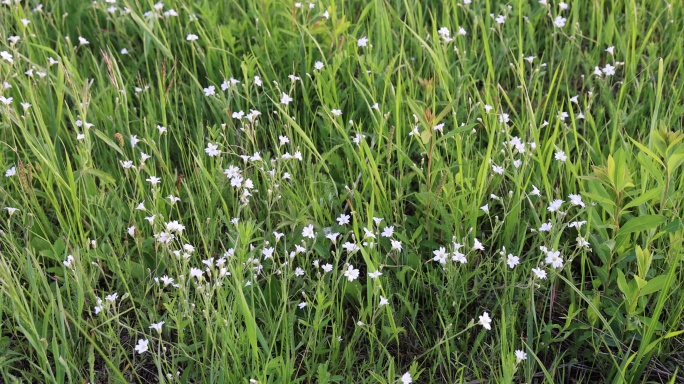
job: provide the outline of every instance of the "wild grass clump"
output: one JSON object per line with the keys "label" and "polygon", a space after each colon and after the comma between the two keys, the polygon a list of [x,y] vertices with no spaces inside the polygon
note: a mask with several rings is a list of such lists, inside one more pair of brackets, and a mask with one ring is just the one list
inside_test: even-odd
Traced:
{"label": "wild grass clump", "polygon": [[684,303],[683,239],[684,87],[684,8],[677,2],[642,0],[385,1],[169,0],[155,4],[138,0],[3,1],[0,9],[0,203],[3,209],[0,225],[0,381],[62,383],[457,383],[490,382],[609,383],[684,382]]}

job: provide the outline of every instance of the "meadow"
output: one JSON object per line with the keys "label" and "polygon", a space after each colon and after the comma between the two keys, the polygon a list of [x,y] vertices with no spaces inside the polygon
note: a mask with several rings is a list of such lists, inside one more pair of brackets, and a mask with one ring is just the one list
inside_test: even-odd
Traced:
{"label": "meadow", "polygon": [[0,383],[684,383],[684,224],[681,217],[684,199],[684,8],[681,0],[345,0],[165,0],[161,2],[138,0],[1,0],[0,13]]}

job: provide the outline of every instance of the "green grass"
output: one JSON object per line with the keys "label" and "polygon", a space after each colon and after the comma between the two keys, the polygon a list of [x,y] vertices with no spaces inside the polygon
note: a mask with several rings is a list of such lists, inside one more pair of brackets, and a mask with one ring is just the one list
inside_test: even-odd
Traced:
{"label": "green grass", "polygon": [[[684,382],[684,293],[683,248],[684,79],[684,7],[681,1],[625,0],[583,0],[546,6],[535,0],[416,1],[382,0],[301,3],[277,0],[166,0],[157,11],[152,1],[120,0],[115,3],[63,0],[0,5],[0,136],[0,206],[0,381],[62,383],[405,383],[542,382],[621,383]],[[481,319],[485,312],[492,318],[490,330]]]}

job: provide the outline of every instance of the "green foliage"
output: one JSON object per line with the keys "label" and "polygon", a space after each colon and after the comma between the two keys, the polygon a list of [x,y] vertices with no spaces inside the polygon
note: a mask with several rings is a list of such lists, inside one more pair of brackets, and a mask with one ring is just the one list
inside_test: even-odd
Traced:
{"label": "green foliage", "polygon": [[684,290],[683,254],[684,148],[683,118],[684,10],[680,3],[644,0],[583,0],[566,4],[549,1],[413,1],[398,0],[294,2],[271,0],[120,2],[63,0],[46,3],[5,1],[0,7],[0,166],[5,175],[0,182],[0,382],[325,383],[480,382],[682,382]]}

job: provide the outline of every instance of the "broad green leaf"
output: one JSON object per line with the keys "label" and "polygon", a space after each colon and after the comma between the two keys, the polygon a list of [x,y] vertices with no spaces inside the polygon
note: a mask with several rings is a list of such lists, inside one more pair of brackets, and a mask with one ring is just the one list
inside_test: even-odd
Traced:
{"label": "broad green leaf", "polygon": [[641,289],[648,284],[648,282],[640,277],[638,276],[634,276],[634,281],[636,282],[638,289],[642,290]]}
{"label": "broad green leaf", "polygon": [[683,227],[684,227],[684,220],[680,219],[676,219],[664,226],[661,230],[668,233],[673,233],[679,230]]}
{"label": "broad green leaf", "polygon": [[660,275],[650,280],[646,283],[645,287],[642,288],[640,292],[640,296],[644,296],[661,290],[664,286],[667,280],[667,275]]}
{"label": "broad green leaf", "polygon": [[617,283],[618,287],[623,294],[628,297],[630,296],[631,291],[628,284],[627,284],[624,273],[620,270],[618,268],[617,273]]}
{"label": "broad green leaf", "polygon": [[589,200],[602,204],[605,204],[612,207],[615,207],[615,203],[611,200],[607,198],[594,193],[591,193],[585,192],[581,194]]}
{"label": "broad green leaf", "polygon": [[669,174],[672,175],[676,170],[676,169],[680,167],[684,161],[684,153],[678,153],[670,156],[667,161],[668,169]]}
{"label": "broad green leaf", "polygon": [[626,235],[635,232],[639,232],[649,230],[655,228],[667,220],[668,219],[660,215],[645,215],[643,216],[635,217],[629,220],[621,227],[619,231],[619,235]]}
{"label": "broad green leaf", "polygon": [[633,199],[623,207],[623,210],[629,209],[629,208],[638,206],[642,204],[646,203],[654,199],[660,198],[662,194],[662,187],[659,186],[647,191],[639,197]]}

